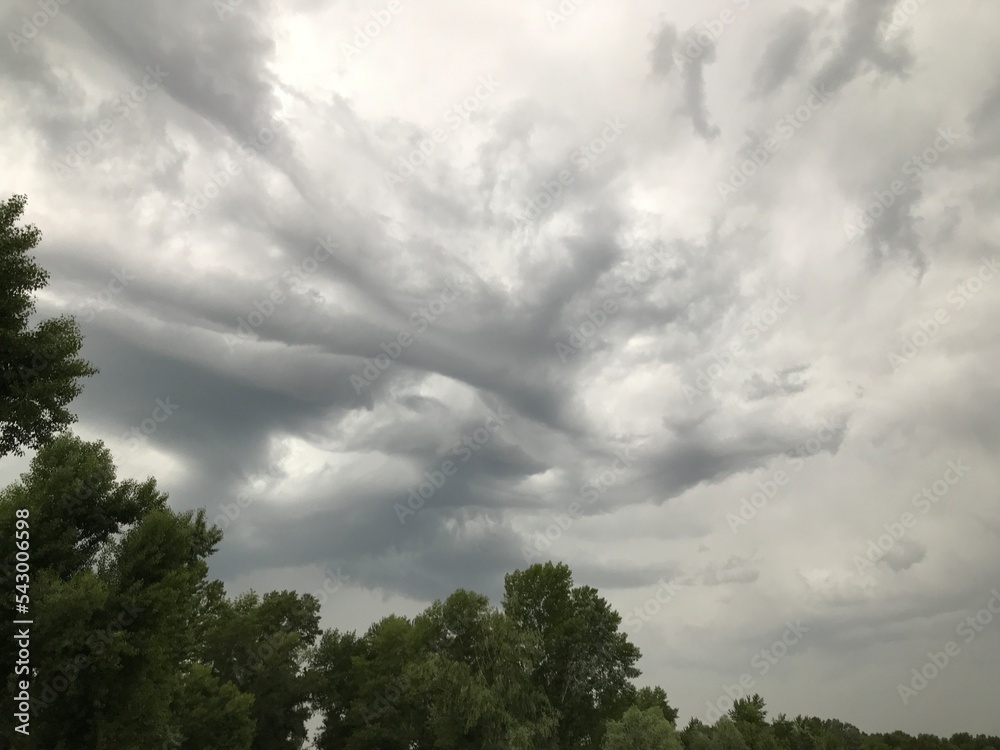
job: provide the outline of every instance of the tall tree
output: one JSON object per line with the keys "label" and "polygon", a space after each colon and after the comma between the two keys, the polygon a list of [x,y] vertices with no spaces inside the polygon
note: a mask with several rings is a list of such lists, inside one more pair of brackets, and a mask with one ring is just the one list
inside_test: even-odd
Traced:
{"label": "tall tree", "polygon": [[542,644],[542,657],[535,666],[533,677],[559,715],[558,748],[571,748],[586,744],[599,745],[606,721],[619,718],[634,699],[636,690],[631,681],[641,673],[634,666],[640,655],[638,648],[619,629],[621,618],[591,586],[574,587],[570,570],[567,565],[548,562],[506,575],[503,610],[520,629],[537,634]]}
{"label": "tall tree", "polygon": [[235,599],[216,602],[205,621],[204,640],[198,657],[213,667],[214,674],[223,681],[234,684],[253,697],[250,715],[256,727],[252,750],[296,750],[306,739],[306,726],[312,702],[312,683],[306,669],[307,655],[319,635],[319,603],[312,595],[286,591],[268,593],[261,597],[252,591]]}
{"label": "tall tree", "polygon": [[73,317],[65,316],[44,320],[30,328],[30,318],[35,309],[34,293],[46,285],[49,275],[28,254],[40,242],[41,234],[34,225],[18,226],[26,203],[25,195],[15,195],[7,201],[0,201],[0,456],[12,453],[20,455],[25,448],[38,448],[76,420],[66,407],[81,391],[80,379],[96,373],[96,369],[78,356],[83,340]]}
{"label": "tall tree", "polygon": [[[175,513],[153,483],[119,482],[109,453],[98,443],[87,443],[66,434],[41,448],[21,481],[0,492],[0,552],[7,556],[15,518],[27,510],[32,544],[29,614],[34,621],[30,653],[32,713],[30,736],[4,746],[90,750],[132,747],[196,747],[201,739],[213,738],[208,746],[239,750],[248,750],[253,728],[249,707],[252,697],[209,677],[197,660],[198,610],[212,586],[207,582],[207,561],[221,538],[221,532],[205,523],[204,511]],[[14,589],[10,573],[0,575],[5,600]],[[13,675],[10,650],[2,649],[3,673]],[[7,741],[15,737],[7,725],[0,734]],[[9,643],[9,619],[0,626]],[[8,699],[14,686],[6,682]]]}

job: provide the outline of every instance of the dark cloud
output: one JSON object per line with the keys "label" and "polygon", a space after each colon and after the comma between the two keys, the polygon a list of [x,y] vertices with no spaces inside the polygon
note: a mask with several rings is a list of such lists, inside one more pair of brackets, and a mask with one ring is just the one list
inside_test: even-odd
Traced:
{"label": "dark cloud", "polygon": [[793,8],[787,12],[781,20],[774,37],[767,45],[763,52],[753,78],[756,91],[762,96],[766,96],[778,89],[791,77],[799,71],[802,58],[808,49],[809,39],[816,21],[811,14],[802,8]]}
{"label": "dark cloud", "polygon": [[864,71],[867,64],[882,73],[892,74],[899,78],[905,77],[914,61],[913,55],[902,41],[885,41],[881,24],[888,24],[896,4],[895,0],[849,0],[845,10],[845,27],[834,52],[822,66],[813,79],[812,84],[820,90],[836,93]]}
{"label": "dark cloud", "polygon": [[[403,14],[344,66],[339,48],[366,19],[364,9],[309,0],[287,7],[245,0],[221,18],[212,3],[102,1],[69,5],[25,47],[0,49],[0,88],[9,135],[0,148],[4,190],[29,194],[28,217],[45,231],[38,259],[53,275],[39,314],[74,313],[82,319],[86,355],[102,369],[75,403],[82,435],[106,440],[127,476],[155,475],[177,508],[205,507],[226,533],[211,570],[233,586],[299,586],[305,570],[340,567],[373,618],[469,587],[500,600],[503,575],[534,560],[561,559],[624,613],[633,611],[668,581],[678,587],[669,604],[635,634],[648,680],[665,685],[688,717],[799,615],[813,628],[777,679],[761,685],[775,711],[836,714],[869,730],[989,731],[993,716],[974,713],[962,691],[934,695],[942,711],[917,716],[870,674],[904,675],[992,585],[997,559],[993,458],[998,447],[994,286],[987,278],[961,308],[950,300],[995,253],[997,90],[996,55],[981,24],[952,39],[949,8],[924,4],[899,33],[882,38],[893,3],[850,1],[841,16],[819,7],[756,7],[735,15],[714,44],[685,17],[649,17],[628,5],[609,10],[637,44],[601,30],[590,46],[564,33],[588,34],[583,16],[555,32],[506,11],[458,35],[440,32],[454,19],[432,4]],[[975,467],[862,581],[851,559],[957,457]],[[850,241],[843,228],[893,183],[942,123],[943,110],[969,132]],[[804,102],[811,84],[841,95],[811,113],[736,193],[721,201],[717,186],[755,148]],[[940,306],[953,320],[896,373],[886,362],[890,347]],[[455,129],[441,117],[490,74],[503,84]],[[789,480],[735,532],[726,518],[781,473]],[[927,39],[969,54],[968,75],[946,67]],[[462,440],[476,440],[490,412],[510,417],[463,461]],[[411,509],[412,493],[451,460],[459,468]],[[981,691],[978,674],[956,662],[956,678]],[[157,64],[168,74],[151,89],[135,90]],[[335,627],[350,616],[331,601],[323,615]],[[35,6],[25,1],[4,22],[10,30]],[[165,421],[152,418],[159,399],[178,406]],[[25,465],[5,458],[0,475],[9,482]],[[400,183],[386,177],[408,159],[412,168]],[[106,118],[113,123],[95,147],[88,139]],[[663,127],[679,110],[693,129]],[[877,87],[848,84],[875,72]],[[852,688],[815,680],[828,672]]]}
{"label": "dark cloud", "polygon": [[714,62],[716,57],[715,42],[694,36],[693,32],[689,31],[686,37],[687,41],[683,46],[685,50],[692,47],[697,49],[697,54],[686,55],[681,68],[684,86],[684,113],[691,118],[695,133],[707,141],[715,139],[721,132],[719,127],[710,123],[705,98],[704,68]]}
{"label": "dark cloud", "polygon": [[678,33],[675,27],[668,23],[664,23],[657,33],[651,35],[653,47],[650,53],[653,75],[661,77],[665,76],[671,72],[675,65],[675,49],[678,39]]}

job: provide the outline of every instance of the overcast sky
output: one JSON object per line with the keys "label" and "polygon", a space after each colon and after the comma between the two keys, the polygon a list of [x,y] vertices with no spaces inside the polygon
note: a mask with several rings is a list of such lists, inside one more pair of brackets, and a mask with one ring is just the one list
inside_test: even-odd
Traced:
{"label": "overcast sky", "polygon": [[[1000,196],[1000,6],[971,0],[806,2],[747,0],[682,2],[322,0],[71,0],[66,5],[18,1],[0,16],[0,192],[28,194],[27,218],[44,232],[38,260],[53,275],[38,312],[80,316],[87,357],[100,369],[75,404],[82,437],[106,441],[125,476],[155,476],[177,509],[206,508],[227,530],[212,570],[234,592],[282,588],[316,592],[338,570],[344,585],[323,598],[323,626],[362,630],[386,613],[414,614],[460,586],[500,599],[504,574],[534,561],[562,560],[624,615],[623,627],[643,651],[641,683],[663,684],[683,721],[701,717],[745,674],[774,713],[835,716],[868,731],[999,732],[1000,616],[1000,560],[998,347]],[[912,675],[952,641],[947,665],[924,686]],[[14,480],[29,458],[2,460],[0,481]]]}

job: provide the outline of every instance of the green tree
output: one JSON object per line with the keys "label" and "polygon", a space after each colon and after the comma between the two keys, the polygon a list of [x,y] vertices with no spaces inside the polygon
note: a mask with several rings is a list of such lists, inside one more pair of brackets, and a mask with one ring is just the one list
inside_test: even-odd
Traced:
{"label": "green tree", "polygon": [[324,632],[310,660],[310,673],[314,686],[314,704],[323,720],[317,744],[317,748],[346,748],[350,737],[365,727],[364,715],[356,707],[359,703],[360,686],[354,659],[362,660],[366,645],[354,632],[345,633],[335,629]]}
{"label": "green tree", "polygon": [[767,716],[764,699],[757,693],[751,696],[737,699],[729,712],[730,718],[735,722],[743,722],[755,725],[765,725]]}
{"label": "green tree", "polygon": [[678,711],[670,705],[665,690],[661,687],[657,686],[651,687],[647,686],[639,689],[634,702],[640,709],[645,709],[655,707],[660,709],[665,719],[674,726],[678,715]]}
{"label": "green tree", "polygon": [[745,741],[750,750],[778,750],[778,745],[773,728],[766,721],[767,712],[763,698],[758,693],[750,696],[736,700],[728,715]]}
{"label": "green tree", "polygon": [[659,706],[644,709],[634,706],[626,711],[621,720],[613,720],[609,722],[601,746],[602,750],[682,750],[681,744],[673,725],[665,719]]}
{"label": "green tree", "polygon": [[537,634],[519,630],[504,613],[490,607],[486,597],[460,589],[443,602],[436,602],[414,620],[421,653],[431,652],[412,672],[414,679],[413,694],[421,697],[434,719],[433,747],[476,748],[483,750],[527,750],[550,747],[556,724],[556,715],[544,693],[532,680],[532,668],[542,657],[542,646]]}
{"label": "green tree", "polygon": [[96,369],[78,356],[83,340],[73,317],[65,316],[41,321],[31,328],[29,318],[35,310],[34,293],[46,285],[49,275],[27,254],[40,242],[41,234],[33,225],[17,226],[27,201],[23,195],[15,195],[6,201],[0,201],[0,456],[13,453],[21,456],[24,448],[38,448],[75,421],[76,417],[65,408],[81,391],[80,379],[96,373]]}
{"label": "green tree", "polygon": [[255,734],[255,723],[250,715],[254,697],[242,692],[231,683],[221,681],[213,675],[210,667],[201,663],[194,663],[182,677],[172,707],[175,723],[172,733],[168,731],[168,745],[177,750],[203,750],[208,747],[217,750],[245,750],[251,747]]}
{"label": "green tree", "polygon": [[324,634],[311,662],[311,672],[314,676],[316,701],[323,716],[323,726],[317,744],[319,750],[364,750],[377,747],[386,750],[409,750],[427,745],[417,744],[428,706],[415,697],[412,692],[413,668],[417,660],[417,645],[412,622],[406,617],[389,616],[372,625],[362,637],[335,631]]}
{"label": "green tree", "polygon": [[542,655],[533,670],[533,678],[558,714],[557,747],[571,748],[587,744],[599,744],[606,721],[620,717],[635,698],[636,690],[631,681],[641,673],[634,667],[641,653],[619,629],[621,618],[591,586],[574,587],[569,566],[550,563],[534,565],[506,576],[503,610],[519,629],[537,635],[542,645]]}
{"label": "green tree", "polygon": [[311,712],[313,683],[306,667],[307,657],[319,635],[319,602],[311,595],[287,591],[267,593],[262,597],[252,591],[233,600],[209,598],[210,611],[203,620],[204,639],[199,656],[221,680],[230,682],[253,697],[250,715],[256,727],[252,749],[257,750],[298,749],[306,738],[306,724]]}
{"label": "green tree", "polygon": [[713,738],[715,747],[719,750],[750,750],[742,734],[739,730],[734,722],[727,716],[723,716],[718,720],[713,728]]}
{"label": "green tree", "polygon": [[[207,580],[207,559],[221,539],[221,532],[207,525],[203,511],[177,513],[168,508],[166,495],[157,491],[155,482],[119,482],[110,455],[100,443],[86,443],[66,434],[41,448],[21,480],[0,493],[0,535],[7,555],[15,518],[27,510],[32,542],[30,613],[33,620],[31,666],[33,670],[31,735],[17,738],[17,747],[61,750],[108,750],[112,748],[177,746],[185,737],[212,737],[216,725],[231,729],[227,743],[212,746],[249,750],[239,739],[249,738],[253,725],[249,715],[239,716],[252,699],[234,688],[203,679],[205,669],[197,663],[198,610],[212,586]],[[202,701],[200,712],[190,713],[192,702]],[[11,728],[5,726],[1,736],[13,740]],[[4,595],[9,597],[14,585],[4,585]],[[2,650],[2,659],[9,660],[10,651]],[[15,684],[7,682],[8,699]]]}
{"label": "green tree", "polygon": [[357,750],[374,747],[404,750],[415,748],[498,750],[548,750],[557,720],[543,692],[532,682],[532,667],[541,656],[541,645],[536,636],[518,630],[503,613],[489,606],[487,598],[461,589],[443,601],[436,601],[412,621],[397,617],[384,618],[360,638],[335,631],[324,634],[312,662],[318,704],[325,719],[318,747]]}

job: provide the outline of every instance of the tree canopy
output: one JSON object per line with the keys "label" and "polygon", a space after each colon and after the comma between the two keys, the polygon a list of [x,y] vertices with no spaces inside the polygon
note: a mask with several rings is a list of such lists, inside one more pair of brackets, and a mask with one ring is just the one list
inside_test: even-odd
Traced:
{"label": "tree canopy", "polygon": [[96,369],[77,355],[83,342],[78,326],[71,316],[63,316],[39,321],[32,327],[31,317],[36,307],[34,294],[46,285],[49,276],[28,253],[40,243],[41,233],[34,225],[19,226],[26,202],[24,195],[16,195],[5,201],[0,201],[0,456],[12,453],[22,455],[24,448],[38,448],[76,420],[66,407],[81,391],[80,379],[96,373]]}

